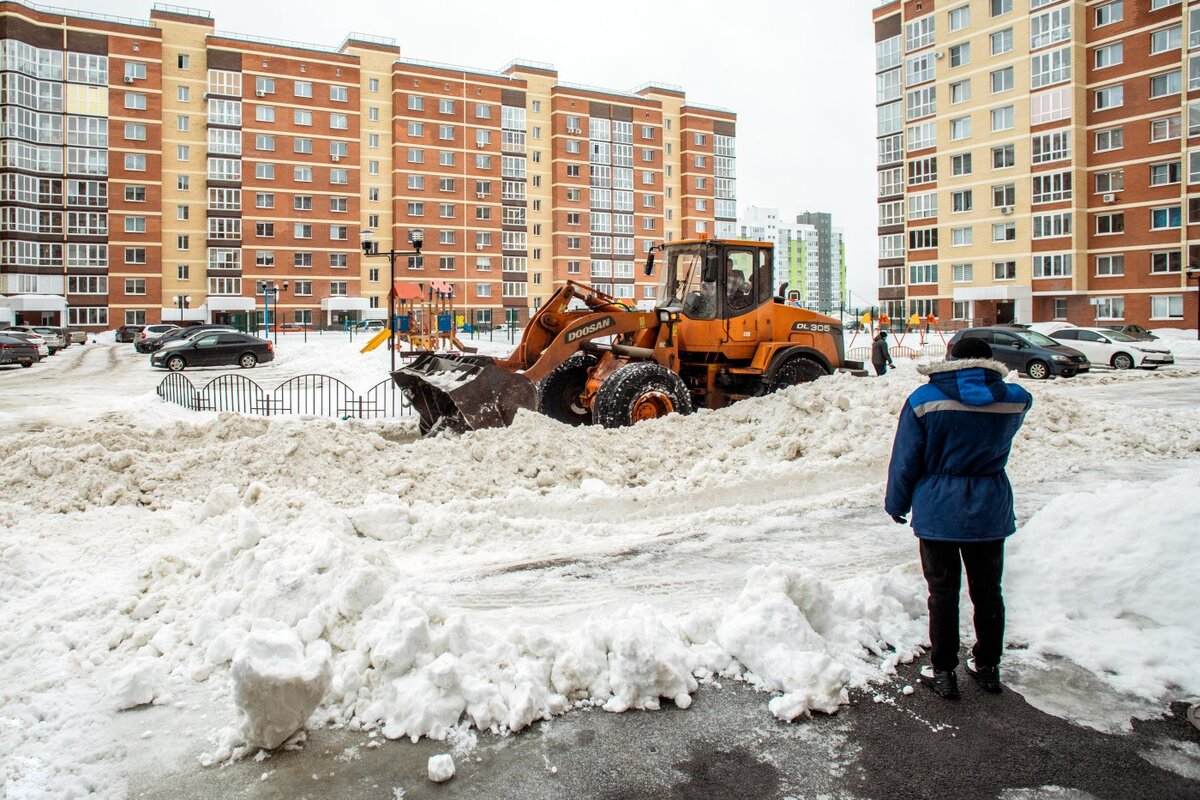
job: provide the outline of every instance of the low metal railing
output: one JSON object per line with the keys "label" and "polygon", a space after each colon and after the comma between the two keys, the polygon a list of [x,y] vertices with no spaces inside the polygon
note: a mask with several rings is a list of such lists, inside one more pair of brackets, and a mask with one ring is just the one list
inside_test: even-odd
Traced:
{"label": "low metal railing", "polygon": [[265,389],[246,376],[235,373],[219,375],[199,388],[181,373],[170,373],[160,383],[155,392],[161,399],[195,411],[228,412],[263,416],[290,415],[363,419],[392,418],[412,414],[412,409],[402,392],[390,378],[380,382],[362,395],[358,395],[344,382],[327,375],[307,374],[294,377],[272,390]]}

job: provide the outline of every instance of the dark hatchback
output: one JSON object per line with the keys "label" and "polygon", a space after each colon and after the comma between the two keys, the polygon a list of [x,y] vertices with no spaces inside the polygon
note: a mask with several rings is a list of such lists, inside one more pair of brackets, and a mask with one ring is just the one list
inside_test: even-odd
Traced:
{"label": "dark hatchback", "polygon": [[40,360],[38,349],[27,340],[12,336],[7,336],[0,333],[0,365],[15,364],[28,368]]}
{"label": "dark hatchback", "polygon": [[177,372],[190,367],[235,365],[243,368],[252,368],[259,363],[271,362],[274,358],[273,343],[244,333],[215,331],[201,334],[191,338],[178,340],[174,345],[157,351],[151,357],[151,365]]}
{"label": "dark hatchback", "polygon": [[138,338],[144,326],[140,325],[124,325],[117,328],[115,332],[115,341],[119,343],[132,343]]}
{"label": "dark hatchback", "polygon": [[979,338],[988,342],[992,350],[994,359],[1017,371],[1039,380],[1053,376],[1070,377],[1090,370],[1090,362],[1083,354],[1044,335],[1031,330],[1024,330],[1008,327],[996,327],[971,328],[958,331],[948,344],[946,359],[950,360],[949,349],[962,338]]}
{"label": "dark hatchback", "polygon": [[1142,327],[1134,324],[1112,324],[1100,326],[1106,329],[1116,331],[1124,334],[1138,341],[1157,341],[1159,337]]}
{"label": "dark hatchback", "polygon": [[192,339],[206,332],[221,333],[238,333],[236,329],[231,326],[216,324],[203,324],[180,329],[166,334],[155,339],[147,340],[142,347],[145,352],[154,353],[170,343],[186,339]]}

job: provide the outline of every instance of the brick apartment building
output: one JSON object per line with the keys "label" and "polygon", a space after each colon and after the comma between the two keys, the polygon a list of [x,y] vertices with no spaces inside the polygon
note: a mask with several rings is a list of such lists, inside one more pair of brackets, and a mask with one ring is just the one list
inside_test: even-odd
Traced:
{"label": "brick apartment building", "polygon": [[1200,262],[1200,3],[1174,0],[892,0],[873,10],[876,44],[880,300],[893,319],[918,314],[978,324],[1062,320],[1082,325],[1128,322],[1153,327],[1196,327]]}
{"label": "brick apartment building", "polygon": [[206,11],[157,3],[145,21],[0,1],[0,321],[106,328],[159,321],[261,321],[264,288],[275,287],[279,321],[337,326],[347,319],[387,318],[388,259],[361,255],[360,232],[370,230],[382,251],[408,249],[408,230],[424,230],[423,256],[397,262],[398,282],[447,281],[465,322],[521,322],[567,278],[586,282],[629,300],[653,301],[655,285],[635,267],[654,242],[703,234],[732,236],[735,223],[735,114],[688,103],[681,88],[651,83],[626,93],[562,83],[550,64],[516,61],[496,72],[403,59],[394,39],[352,33],[336,48],[219,32]]}

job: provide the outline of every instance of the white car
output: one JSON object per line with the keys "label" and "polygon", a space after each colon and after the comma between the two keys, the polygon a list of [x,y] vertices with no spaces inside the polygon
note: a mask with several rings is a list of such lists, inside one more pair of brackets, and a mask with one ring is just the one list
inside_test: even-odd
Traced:
{"label": "white car", "polygon": [[1117,369],[1141,368],[1151,370],[1174,363],[1174,356],[1166,347],[1155,342],[1138,341],[1121,332],[1099,328],[1069,327],[1050,333],[1051,337],[1083,353],[1094,364],[1107,364]]}

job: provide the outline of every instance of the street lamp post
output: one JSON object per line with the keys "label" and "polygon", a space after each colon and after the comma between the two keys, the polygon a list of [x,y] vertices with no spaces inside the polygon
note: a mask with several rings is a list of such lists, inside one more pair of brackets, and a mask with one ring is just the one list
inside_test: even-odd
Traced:
{"label": "street lamp post", "polygon": [[398,251],[394,249],[384,252],[379,251],[378,244],[371,237],[375,234],[374,230],[368,229],[361,232],[360,239],[364,256],[373,257],[387,257],[389,261],[390,273],[388,300],[388,326],[390,333],[389,348],[391,353],[390,360],[392,373],[396,370],[396,349],[395,345],[396,325],[395,302],[396,298],[395,287],[395,270],[396,258],[400,256],[413,256],[420,257],[424,241],[424,234],[423,229],[416,228],[408,230],[408,240],[413,249],[409,251]]}
{"label": "street lamp post", "polygon": [[[271,338],[272,327],[270,313],[270,306],[272,301],[275,301],[277,315],[278,298],[281,287],[275,282],[265,283],[263,288],[264,304],[264,321],[265,333],[264,338]],[[278,323],[274,327],[274,343],[278,345]],[[288,282],[284,280],[282,290],[286,291],[288,287]]]}
{"label": "street lamp post", "polygon": [[173,296],[173,301],[177,305],[179,317],[179,322],[181,327],[184,320],[184,309],[189,307],[192,297],[188,295]]}
{"label": "street lamp post", "polygon": [[1200,341],[1200,264],[1189,265],[1186,271],[1186,280],[1195,280],[1197,284],[1197,340]]}

